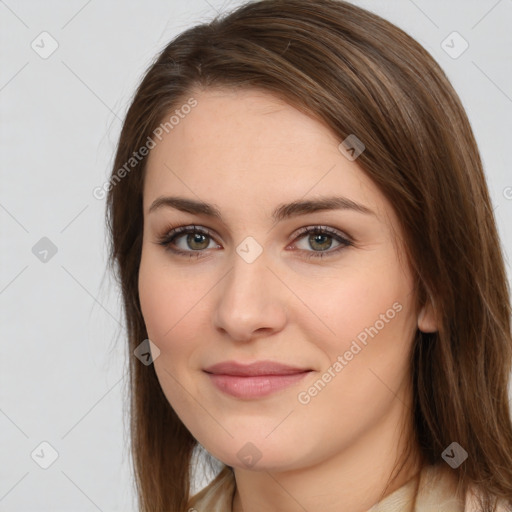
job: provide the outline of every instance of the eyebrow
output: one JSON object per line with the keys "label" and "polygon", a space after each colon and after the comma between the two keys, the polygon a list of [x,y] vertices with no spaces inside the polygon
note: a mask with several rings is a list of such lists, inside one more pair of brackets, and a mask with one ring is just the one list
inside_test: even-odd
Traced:
{"label": "eyebrow", "polygon": [[[277,222],[296,216],[310,214],[318,211],[335,210],[349,210],[364,214],[377,215],[370,208],[345,197],[337,196],[329,196],[306,200],[299,200],[286,204],[279,205],[272,213],[272,219]],[[205,215],[223,221],[220,210],[215,205],[192,199],[173,196],[163,196],[157,198],[150,206],[148,213],[151,213],[163,207],[170,207],[188,213]]]}

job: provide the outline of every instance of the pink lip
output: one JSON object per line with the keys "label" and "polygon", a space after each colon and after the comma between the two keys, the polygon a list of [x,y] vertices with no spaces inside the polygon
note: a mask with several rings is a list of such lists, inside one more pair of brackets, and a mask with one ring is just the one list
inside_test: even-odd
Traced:
{"label": "pink lip", "polygon": [[310,369],[294,367],[270,361],[260,361],[247,365],[231,361],[227,361],[209,367],[204,370],[208,375],[216,387],[222,391],[238,398],[256,398],[265,396],[287,387],[299,381],[312,370]]}

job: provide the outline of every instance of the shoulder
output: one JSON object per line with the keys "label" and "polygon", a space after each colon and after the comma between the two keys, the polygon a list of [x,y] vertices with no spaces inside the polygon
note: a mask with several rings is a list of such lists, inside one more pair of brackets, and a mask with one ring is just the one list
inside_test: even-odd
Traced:
{"label": "shoulder", "polygon": [[198,493],[191,497],[187,506],[187,511],[194,512],[231,512],[232,508],[232,501],[236,483],[232,470],[226,466],[220,472],[207,486]]}
{"label": "shoulder", "polygon": [[[463,494],[455,472],[448,466],[443,463],[435,465],[427,466],[422,470],[422,488],[420,503],[426,502],[431,506],[430,499],[434,494],[441,504],[447,506],[447,510],[451,510],[452,508],[466,512],[481,512],[481,508],[479,505],[479,499],[482,495],[482,489],[473,484]],[[498,499],[495,512],[512,512],[512,508],[502,499]]]}
{"label": "shoulder", "polygon": [[[453,512],[481,512],[478,503],[481,492],[475,485],[471,486],[464,496],[461,491],[455,473],[441,463],[440,465],[426,465],[421,472],[421,484],[419,488],[416,503],[416,510],[420,511]],[[195,512],[231,512],[233,496],[236,484],[232,470],[228,467],[224,467],[220,473],[203,489],[189,500],[186,511]],[[412,480],[370,510],[374,511],[397,510],[397,504],[412,503],[413,499],[414,482]],[[495,512],[512,512],[512,508],[503,500],[499,500]]]}
{"label": "shoulder", "polygon": [[[479,508],[478,498],[482,495],[481,490],[477,486],[473,485],[468,490],[466,494],[465,501],[465,512],[480,512],[480,506]],[[503,499],[498,499],[496,508],[494,512],[512,512],[512,507]]]}

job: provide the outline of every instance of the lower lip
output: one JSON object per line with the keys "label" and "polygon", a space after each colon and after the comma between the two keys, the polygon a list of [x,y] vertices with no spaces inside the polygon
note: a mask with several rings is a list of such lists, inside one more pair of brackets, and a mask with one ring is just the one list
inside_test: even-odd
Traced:
{"label": "lower lip", "polygon": [[239,398],[258,398],[266,396],[285,388],[298,382],[304,378],[310,371],[284,375],[249,376],[247,377],[219,374],[208,374],[214,385],[222,391],[232,396]]}

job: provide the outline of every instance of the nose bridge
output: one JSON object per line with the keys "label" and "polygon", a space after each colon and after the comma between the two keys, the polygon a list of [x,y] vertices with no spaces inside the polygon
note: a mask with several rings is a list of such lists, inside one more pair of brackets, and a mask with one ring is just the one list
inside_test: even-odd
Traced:
{"label": "nose bridge", "polygon": [[279,298],[278,282],[268,267],[268,260],[265,253],[257,248],[252,240],[245,240],[237,248],[233,256],[233,262],[231,270],[226,277],[219,293],[214,316],[216,327],[224,330],[234,338],[243,339],[248,339],[254,336],[254,332],[260,329],[277,329],[285,320],[284,306]]}

